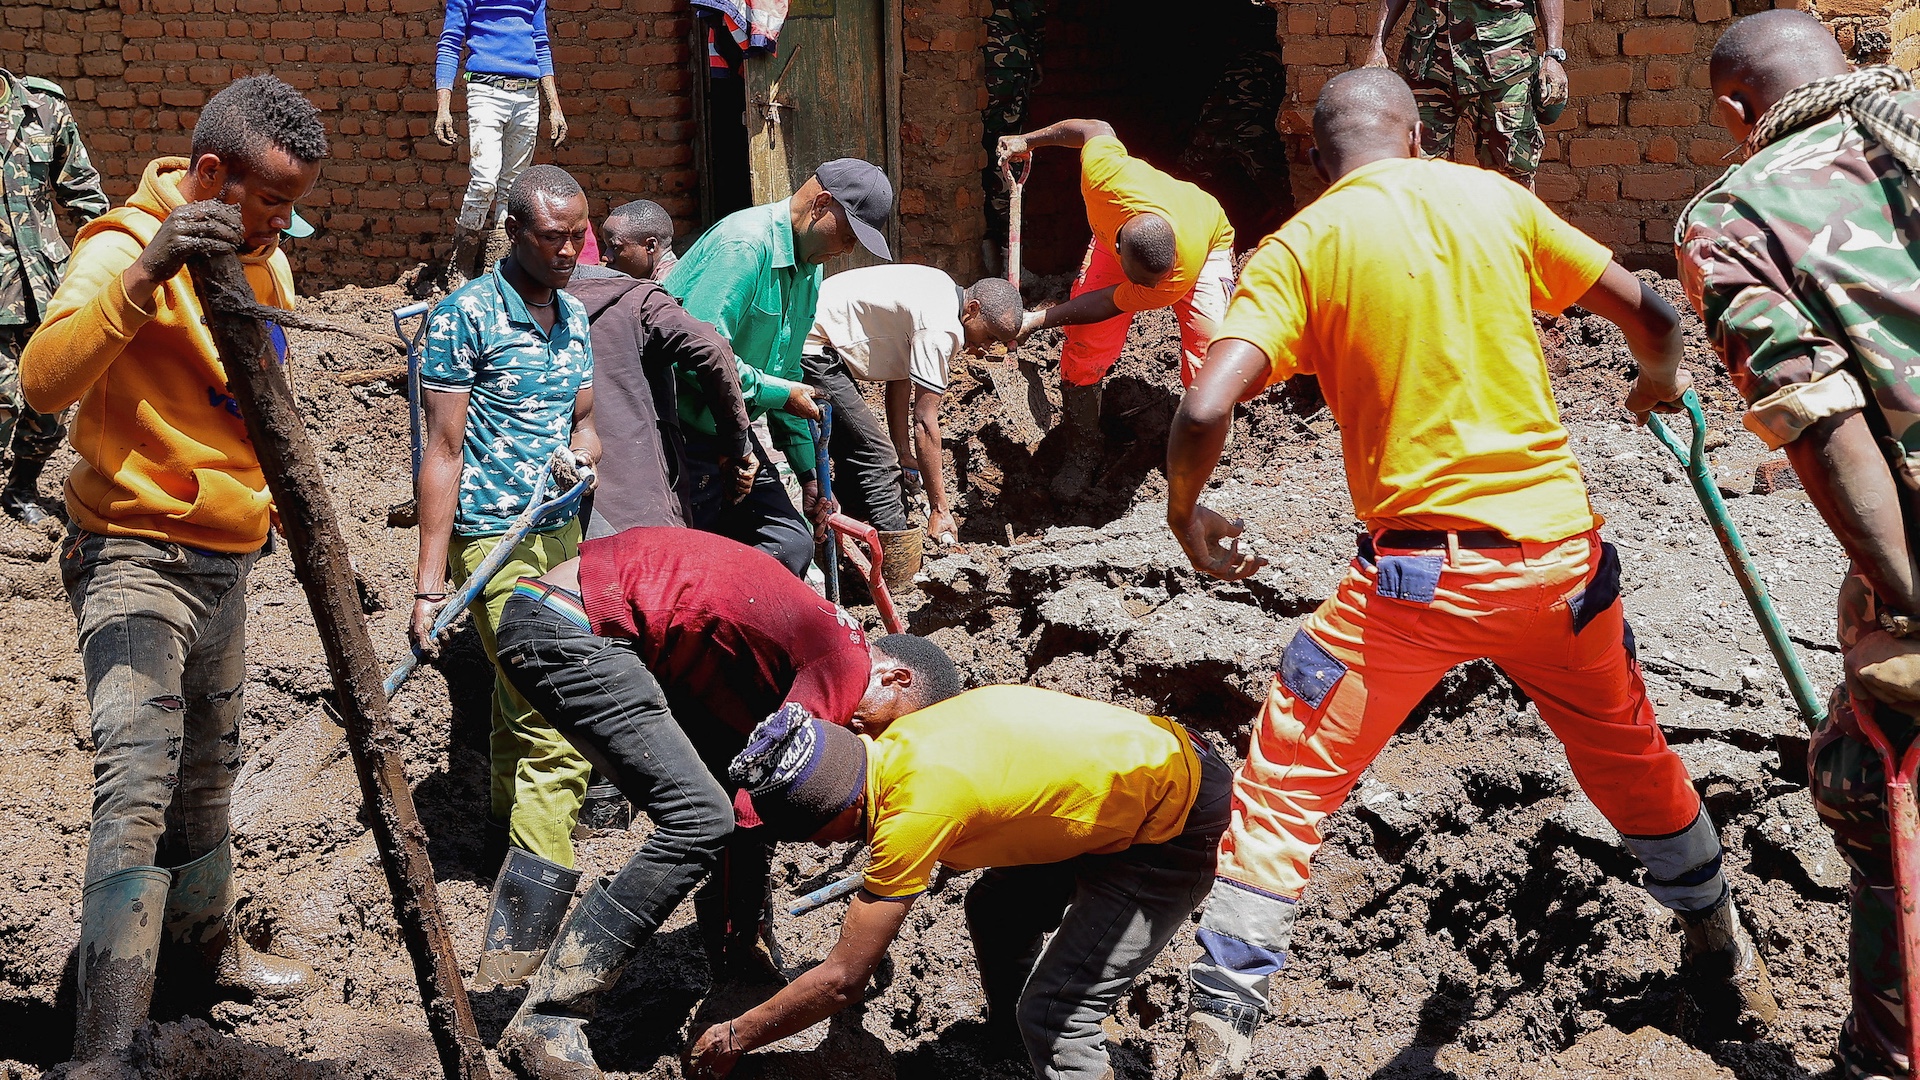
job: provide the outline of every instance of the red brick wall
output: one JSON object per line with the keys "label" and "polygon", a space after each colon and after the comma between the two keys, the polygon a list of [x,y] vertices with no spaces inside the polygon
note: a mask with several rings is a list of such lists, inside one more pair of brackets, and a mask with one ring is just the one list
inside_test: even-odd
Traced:
{"label": "red brick wall", "polygon": [[905,0],[903,7],[903,41],[901,130],[902,186],[899,198],[903,258],[938,266],[962,280],[971,280],[981,273],[980,242],[986,228],[979,172],[986,164],[981,113],[986,104],[982,51],[985,41],[982,19],[989,7],[988,0]]}
{"label": "red brick wall", "polygon": [[[443,147],[428,134],[434,112],[433,65],[444,0],[5,0],[0,25],[0,64],[15,72],[52,78],[64,85],[93,157],[116,204],[132,191],[146,162],[157,156],[185,153],[196,111],[210,95],[236,77],[271,71],[302,90],[323,111],[334,151],[305,207],[321,232],[292,248],[303,289],[383,282],[441,250],[467,179],[462,95],[456,91],[454,108],[464,136],[458,147]],[[698,226],[687,0],[549,0],[551,42],[571,138],[557,153],[542,146],[535,158],[566,166],[588,187],[596,217],[612,203],[643,196],[663,203],[685,230]]]}

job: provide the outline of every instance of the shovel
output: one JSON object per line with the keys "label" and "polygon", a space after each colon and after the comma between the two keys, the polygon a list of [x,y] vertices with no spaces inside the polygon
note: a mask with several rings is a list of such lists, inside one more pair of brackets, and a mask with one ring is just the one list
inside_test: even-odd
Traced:
{"label": "shovel", "polygon": [[[989,375],[1013,428],[1013,438],[1031,446],[1043,437],[1052,420],[1052,408],[1037,364],[1015,353],[1009,355],[1010,362],[1000,366]],[[1009,228],[1007,254],[1007,278],[1017,291],[1021,287],[1022,223],[1023,188],[1030,174],[1030,158],[1017,164],[1011,161],[1002,163],[1001,176],[1009,191]]]}
{"label": "shovel", "polygon": [[[417,478],[422,464],[424,432],[423,409],[420,382],[421,349],[428,324],[427,318],[431,305],[423,301],[395,309],[391,312],[396,336],[404,343],[406,351],[406,392],[409,408],[411,462],[413,475]],[[387,523],[393,528],[410,528],[417,525],[417,502],[411,497],[389,509]],[[419,318],[413,333],[407,333],[404,326],[405,320]]]}

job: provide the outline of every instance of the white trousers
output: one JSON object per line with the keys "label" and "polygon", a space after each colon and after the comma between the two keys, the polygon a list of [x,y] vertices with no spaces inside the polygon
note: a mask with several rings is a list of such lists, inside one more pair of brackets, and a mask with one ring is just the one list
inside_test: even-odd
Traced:
{"label": "white trousers", "polygon": [[466,83],[470,147],[470,178],[456,223],[460,227],[477,231],[504,221],[506,196],[515,180],[531,161],[538,131],[540,112],[538,86],[512,92],[471,80]]}

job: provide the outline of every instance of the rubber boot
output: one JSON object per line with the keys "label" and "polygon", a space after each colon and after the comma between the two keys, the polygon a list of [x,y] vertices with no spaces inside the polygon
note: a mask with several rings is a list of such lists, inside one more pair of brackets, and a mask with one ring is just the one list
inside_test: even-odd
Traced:
{"label": "rubber boot", "polygon": [[617,832],[630,830],[634,809],[616,785],[595,772],[591,777],[573,834],[575,839],[584,839],[600,832]]}
{"label": "rubber boot", "polygon": [[1063,501],[1076,500],[1083,496],[1095,478],[1104,446],[1104,435],[1100,426],[1102,388],[1099,383],[1088,386],[1062,382],[1063,408],[1068,445],[1068,454],[1051,484],[1052,495]]}
{"label": "rubber boot", "polygon": [[924,527],[916,527],[905,530],[878,532],[883,556],[882,572],[889,594],[896,597],[913,588],[914,579],[922,566],[926,533]]}
{"label": "rubber boot", "polygon": [[497,1047],[502,1060],[516,1075],[531,1080],[603,1080],[583,1029],[593,1014],[597,994],[615,984],[620,972],[654,929],[613,900],[603,882],[596,882],[570,911],[553,946],[529,980],[527,996],[502,1033]]}
{"label": "rubber boot", "polygon": [[147,1019],[163,932],[163,915],[171,874],[161,867],[145,866],[123,869],[84,888],[81,935],[78,950],[76,1017],[73,1058],[77,1064],[125,1054],[136,1031]]}
{"label": "rubber boot", "polygon": [[5,487],[0,489],[0,510],[21,523],[31,526],[37,526],[49,520],[51,516],[38,500],[38,482],[46,462],[25,460],[16,456],[12,464],[10,475]]}
{"label": "rubber boot", "polygon": [[503,221],[486,234],[475,276],[479,276],[491,272],[494,266],[509,250],[510,244]]}
{"label": "rubber boot", "polygon": [[476,968],[476,981],[481,985],[520,986],[540,964],[569,907],[581,874],[514,846],[510,847],[495,881],[482,952]]}
{"label": "rubber boot", "polygon": [[482,235],[479,230],[456,226],[452,249],[443,272],[443,279],[448,290],[455,290],[463,286],[475,275],[474,266],[482,244]]}
{"label": "rubber boot", "polygon": [[1778,1015],[1778,1005],[1765,963],[1739,918],[1730,892],[1717,907],[1701,914],[1681,913],[1681,921],[1686,940],[1683,961],[1696,981],[1732,990],[1732,999],[1723,1004],[1737,1006],[1736,1024],[1749,1035],[1762,1034]]}
{"label": "rubber boot", "polygon": [[1189,1025],[1178,1076],[1180,1080],[1238,1080],[1244,1075],[1260,1011],[1243,1004],[1221,1003],[1215,1008],[1195,1008],[1189,1014]]}
{"label": "rubber boot", "polygon": [[170,968],[176,956],[189,974],[202,978],[226,993],[259,998],[285,998],[299,996],[316,987],[316,973],[303,962],[254,951],[235,930],[232,851],[230,835],[200,858],[174,869],[166,902],[165,923]]}

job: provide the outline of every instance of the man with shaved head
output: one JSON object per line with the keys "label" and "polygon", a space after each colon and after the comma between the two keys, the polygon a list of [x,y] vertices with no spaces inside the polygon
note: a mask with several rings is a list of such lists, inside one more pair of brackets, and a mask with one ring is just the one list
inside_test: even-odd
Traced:
{"label": "man with shaved head", "polygon": [[1828,29],[1804,12],[1776,9],[1738,21],[1720,40],[1709,61],[1716,118],[1742,145],[1747,158],[1700,194],[1682,215],[1677,240],[1680,278],[1748,406],[1744,424],[1771,447],[1783,448],[1817,508],[1853,562],[1839,590],[1839,641],[1846,657],[1847,686],[1811,743],[1810,794],[1852,869],[1851,1013],[1839,1039],[1844,1078],[1910,1075],[1883,770],[1859,723],[1867,709],[1900,755],[1913,738],[1920,694],[1920,549],[1913,540],[1920,513],[1920,338],[1920,183],[1920,99],[1906,74],[1885,66],[1853,72]]}
{"label": "man with shaved head", "polygon": [[1102,441],[1100,430],[1101,381],[1120,356],[1135,312],[1172,306],[1181,329],[1181,382],[1190,386],[1233,287],[1233,231],[1220,204],[1200,187],[1173,178],[1130,154],[1105,121],[1075,119],[999,140],[1001,162],[1026,160],[1038,146],[1078,147],[1081,154],[1081,187],[1093,236],[1068,302],[1026,316],[1021,337],[1043,327],[1067,326],[1060,366],[1070,455],[1051,485],[1056,498],[1078,498],[1094,479]]}
{"label": "man with shaved head", "polygon": [[1555,404],[1532,312],[1558,313],[1575,302],[1620,326],[1641,369],[1624,407],[1643,419],[1688,388],[1677,314],[1598,243],[1566,224],[1526,189],[1493,172],[1419,156],[1418,112],[1410,88],[1393,72],[1372,67],[1335,76],[1315,108],[1313,162],[1331,186],[1257,249],[1169,436],[1169,523],[1196,569],[1229,580],[1251,576],[1264,562],[1239,549],[1241,526],[1197,502],[1218,461],[1235,405],[1296,374],[1315,374],[1340,429],[1352,502],[1365,530],[1336,593],[1305,621],[1286,649],[1235,784],[1232,817],[1200,930],[1183,1080],[1241,1076],[1272,974],[1284,965],[1321,827],[1412,709],[1455,665],[1490,658],[1525,691],[1565,749],[1577,783],[1647,868],[1646,889],[1682,919],[1689,965],[1709,1007],[1760,1027],[1776,1012],[1763,962],[1734,914],[1717,834],[1678,756],[1666,745],[1647,695],[1620,603],[1621,560],[1602,536]]}

